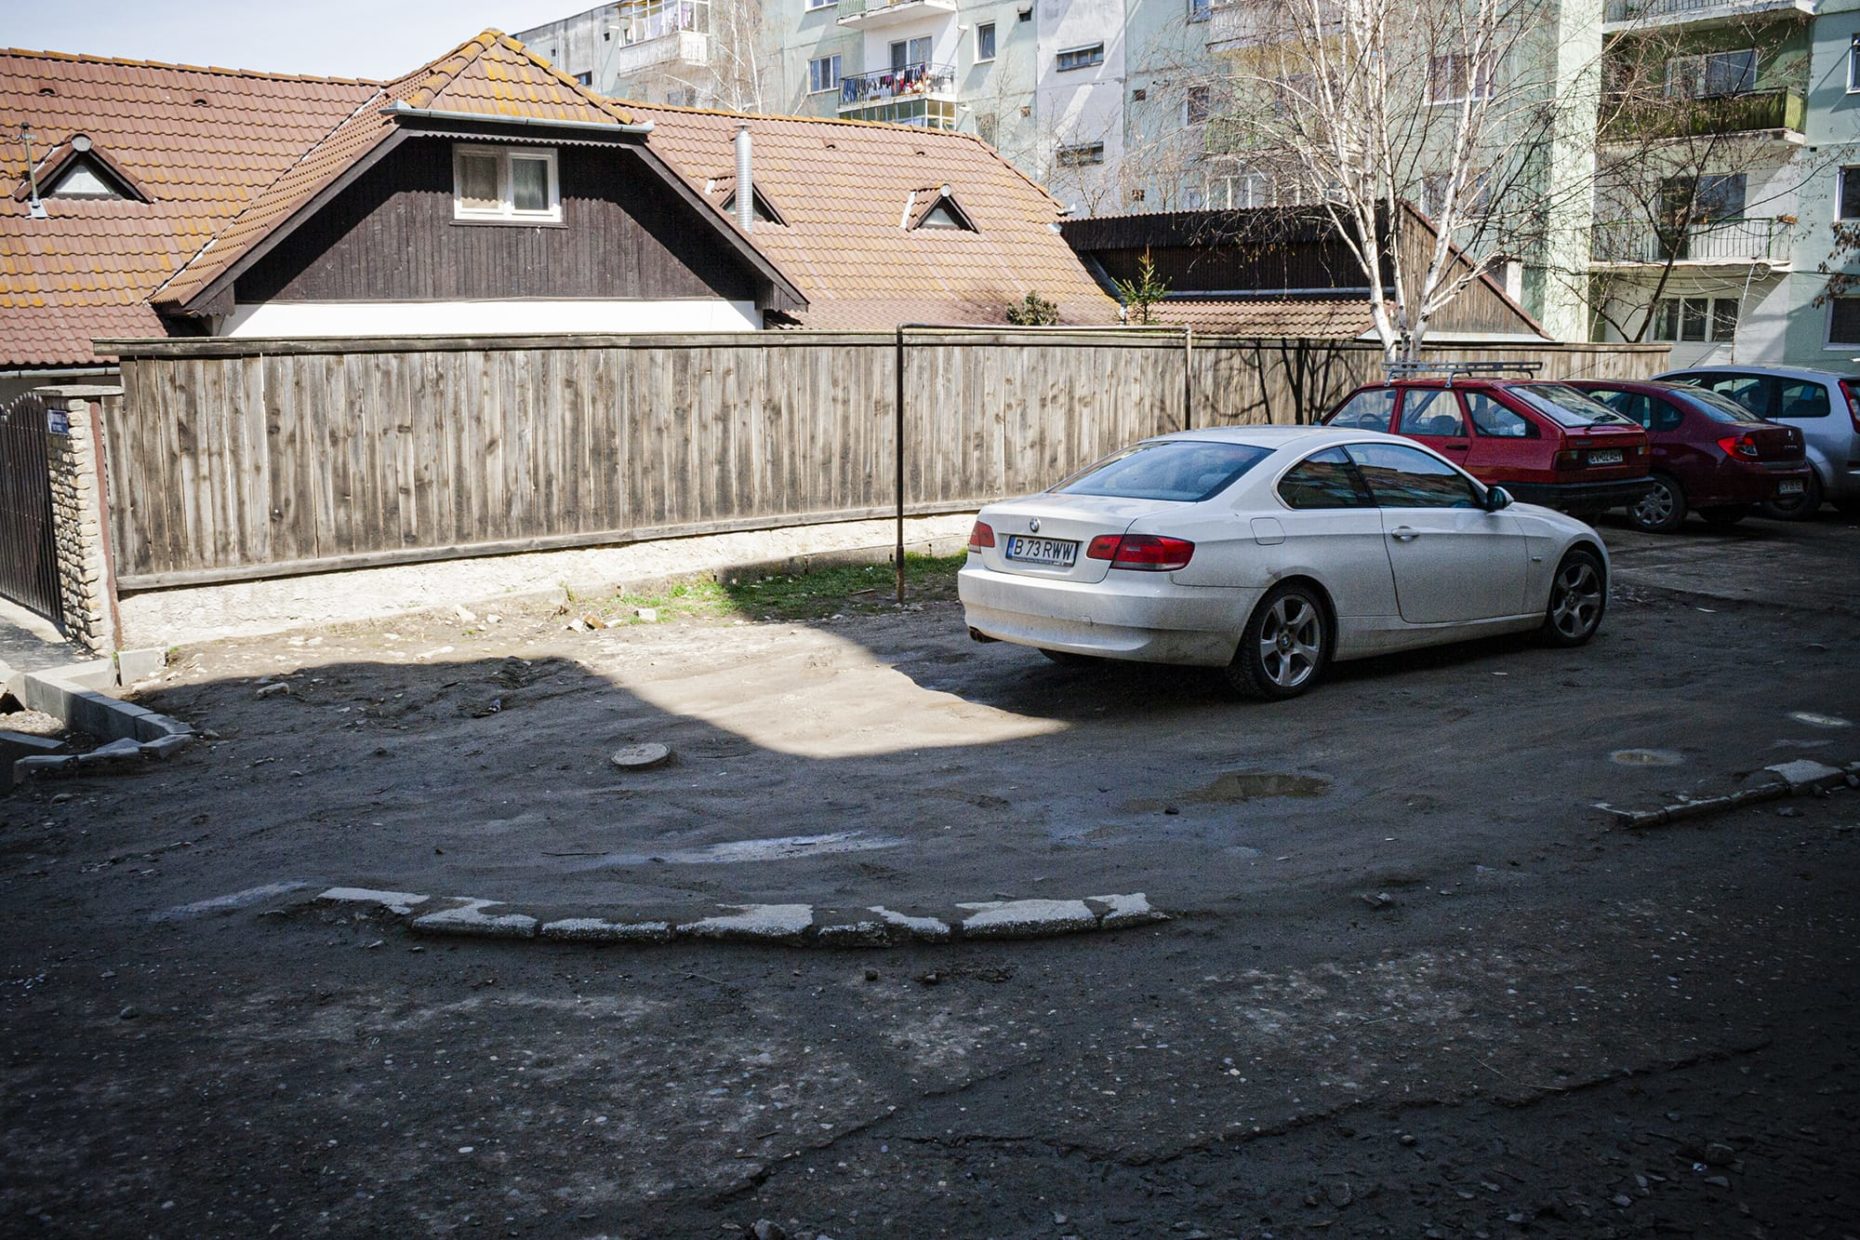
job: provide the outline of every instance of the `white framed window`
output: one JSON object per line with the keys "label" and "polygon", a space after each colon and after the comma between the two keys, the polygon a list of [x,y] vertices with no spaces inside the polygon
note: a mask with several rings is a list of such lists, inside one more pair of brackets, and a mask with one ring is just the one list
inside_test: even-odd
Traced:
{"label": "white framed window", "polygon": [[1848,59],[1847,88],[1847,93],[1855,93],[1860,92],[1860,34],[1855,34],[1850,42]]}
{"label": "white framed window", "polygon": [[1664,93],[1670,97],[1717,97],[1744,93],[1756,89],[1757,53],[1754,47],[1734,50],[1675,57],[1667,61]]}
{"label": "white framed window", "polygon": [[978,63],[993,61],[996,57],[996,25],[992,22],[977,24],[975,40],[975,58]]}
{"label": "white framed window", "polygon": [[821,93],[838,90],[841,82],[842,55],[832,55],[815,59],[809,61],[810,93]]}
{"label": "white framed window", "polygon": [[1057,149],[1056,160],[1059,167],[1083,167],[1103,164],[1105,160],[1105,146],[1102,142],[1064,146]]}
{"label": "white framed window", "polygon": [[1655,340],[1686,343],[1729,342],[1734,338],[1739,317],[1739,302],[1737,298],[1709,298],[1701,296],[1660,298],[1655,305],[1653,330],[1648,334]]}
{"label": "white framed window", "polygon": [[582,71],[574,75],[577,83],[582,87],[587,88],[592,86],[592,80],[593,76],[591,71]]}
{"label": "white framed window", "polygon": [[1837,198],[1837,218],[1843,221],[1860,220],[1860,166],[1846,166],[1839,169],[1839,184]]}
{"label": "white framed window", "polygon": [[835,7],[839,0],[805,0],[805,7],[807,11],[812,11],[830,7]]}
{"label": "white framed window", "polygon": [[520,223],[560,223],[561,213],[556,152],[552,149],[456,144],[453,149],[455,220]]}
{"label": "white framed window", "polygon": [[1105,45],[1101,42],[1097,44],[1059,51],[1057,55],[1057,71],[1069,71],[1102,65],[1104,61]]}
{"label": "white framed window", "polygon": [[1187,0],[1187,14],[1186,19],[1190,24],[1206,22],[1211,19],[1213,4],[1213,0]]}
{"label": "white framed window", "polygon": [[1449,53],[1431,57],[1429,69],[1429,102],[1436,104],[1456,103],[1471,99],[1490,99],[1493,93],[1493,66],[1488,59],[1475,63],[1473,57],[1463,53]]}

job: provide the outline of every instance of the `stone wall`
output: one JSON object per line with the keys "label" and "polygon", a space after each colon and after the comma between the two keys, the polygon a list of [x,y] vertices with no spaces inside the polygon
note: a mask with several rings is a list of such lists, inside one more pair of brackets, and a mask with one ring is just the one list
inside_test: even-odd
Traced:
{"label": "stone wall", "polygon": [[62,413],[67,431],[47,430],[47,464],[50,475],[58,572],[67,636],[97,654],[112,654],[118,645],[114,613],[114,588],[105,537],[105,499],[99,457],[103,401],[121,399],[122,389],[112,386],[82,385],[37,388],[34,393],[45,402],[50,424]]}

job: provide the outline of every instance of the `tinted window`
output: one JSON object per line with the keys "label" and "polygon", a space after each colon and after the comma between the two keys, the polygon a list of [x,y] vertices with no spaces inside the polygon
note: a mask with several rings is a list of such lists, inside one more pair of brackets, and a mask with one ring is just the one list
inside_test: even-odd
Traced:
{"label": "tinted window", "polygon": [[1651,400],[1645,394],[1618,390],[1587,389],[1587,394],[1616,412],[1644,427],[1651,429],[1653,416]]}
{"label": "tinted window", "polygon": [[1629,420],[1581,392],[1561,384],[1534,384],[1529,386],[1518,386],[1511,389],[1512,394],[1564,427],[1581,428],[1596,424],[1629,425]]}
{"label": "tinted window", "polygon": [[1700,389],[1675,397],[1715,421],[1728,424],[1761,424],[1764,420],[1730,399],[1714,391]]}
{"label": "tinted window", "polygon": [[1464,394],[1471,421],[1480,435],[1499,438],[1538,438],[1538,428],[1522,415],[1504,406],[1488,395],[1476,391]]}
{"label": "tinted window", "polygon": [[1372,506],[1369,494],[1360,488],[1357,475],[1343,448],[1330,448],[1308,457],[1284,475],[1278,486],[1279,494],[1290,507],[1297,509],[1350,508]]}
{"label": "tinted window", "polygon": [[1223,490],[1272,452],[1268,449],[1249,445],[1189,440],[1170,440],[1141,444],[1089,468],[1056,486],[1055,492],[1129,498],[1196,502],[1209,499]]}
{"label": "tinted window", "polygon": [[1760,418],[1768,414],[1775,382],[1765,376],[1732,374],[1697,374],[1687,377],[1685,381],[1725,396]]}
{"label": "tinted window", "polygon": [[1831,406],[1826,386],[1818,381],[1781,379],[1779,383],[1777,412],[1772,416],[1783,419],[1797,419],[1829,417]]}
{"label": "tinted window", "polygon": [[1358,466],[1379,506],[1395,508],[1478,508],[1482,505],[1473,485],[1452,466],[1416,449],[1394,444],[1358,444],[1349,446],[1348,452]]}
{"label": "tinted window", "polygon": [[1345,428],[1373,430],[1387,432],[1390,427],[1395,401],[1395,390],[1390,388],[1362,390],[1349,398],[1328,421],[1328,425]]}
{"label": "tinted window", "polygon": [[1434,389],[1409,389],[1405,395],[1400,422],[1401,432],[1408,435],[1442,437],[1461,437],[1467,433],[1455,394],[1449,391]]}

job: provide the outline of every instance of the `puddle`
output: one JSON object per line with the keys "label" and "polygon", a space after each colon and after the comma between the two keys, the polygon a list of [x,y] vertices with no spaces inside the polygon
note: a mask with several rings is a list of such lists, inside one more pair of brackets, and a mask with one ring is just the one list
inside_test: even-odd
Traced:
{"label": "puddle", "polygon": [[1824,728],[1846,728],[1852,726],[1851,721],[1839,717],[1803,711],[1789,712],[1787,717],[1794,721],[1807,725]]}
{"label": "puddle", "polygon": [[1169,807],[1235,804],[1256,799],[1295,797],[1302,798],[1322,796],[1330,791],[1330,781],[1321,777],[1275,772],[1228,772],[1219,776],[1209,785],[1174,798],[1133,800],[1124,804],[1122,809],[1129,813],[1157,812]]}
{"label": "puddle", "polygon": [[885,850],[899,846],[903,840],[891,837],[870,837],[855,831],[812,835],[724,842],[703,848],[632,854],[610,853],[591,858],[571,867],[577,871],[652,864],[726,864],[795,859],[819,855]]}
{"label": "puddle", "polygon": [[1674,751],[1654,749],[1623,749],[1612,752],[1609,757],[1615,764],[1627,766],[1642,766],[1669,767],[1681,765],[1685,760],[1682,755]]}

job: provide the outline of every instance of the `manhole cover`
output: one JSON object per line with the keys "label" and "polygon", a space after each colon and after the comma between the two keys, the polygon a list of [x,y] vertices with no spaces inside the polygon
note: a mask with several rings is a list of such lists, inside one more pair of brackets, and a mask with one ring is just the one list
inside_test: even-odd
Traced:
{"label": "manhole cover", "polygon": [[1628,766],[1655,766],[1664,767],[1681,765],[1685,759],[1678,752],[1654,749],[1624,749],[1610,753],[1610,760],[1616,764]]}
{"label": "manhole cover", "polygon": [[645,743],[620,748],[611,755],[611,762],[617,767],[630,770],[647,769],[663,765],[671,760],[672,752],[668,746],[658,743]]}

